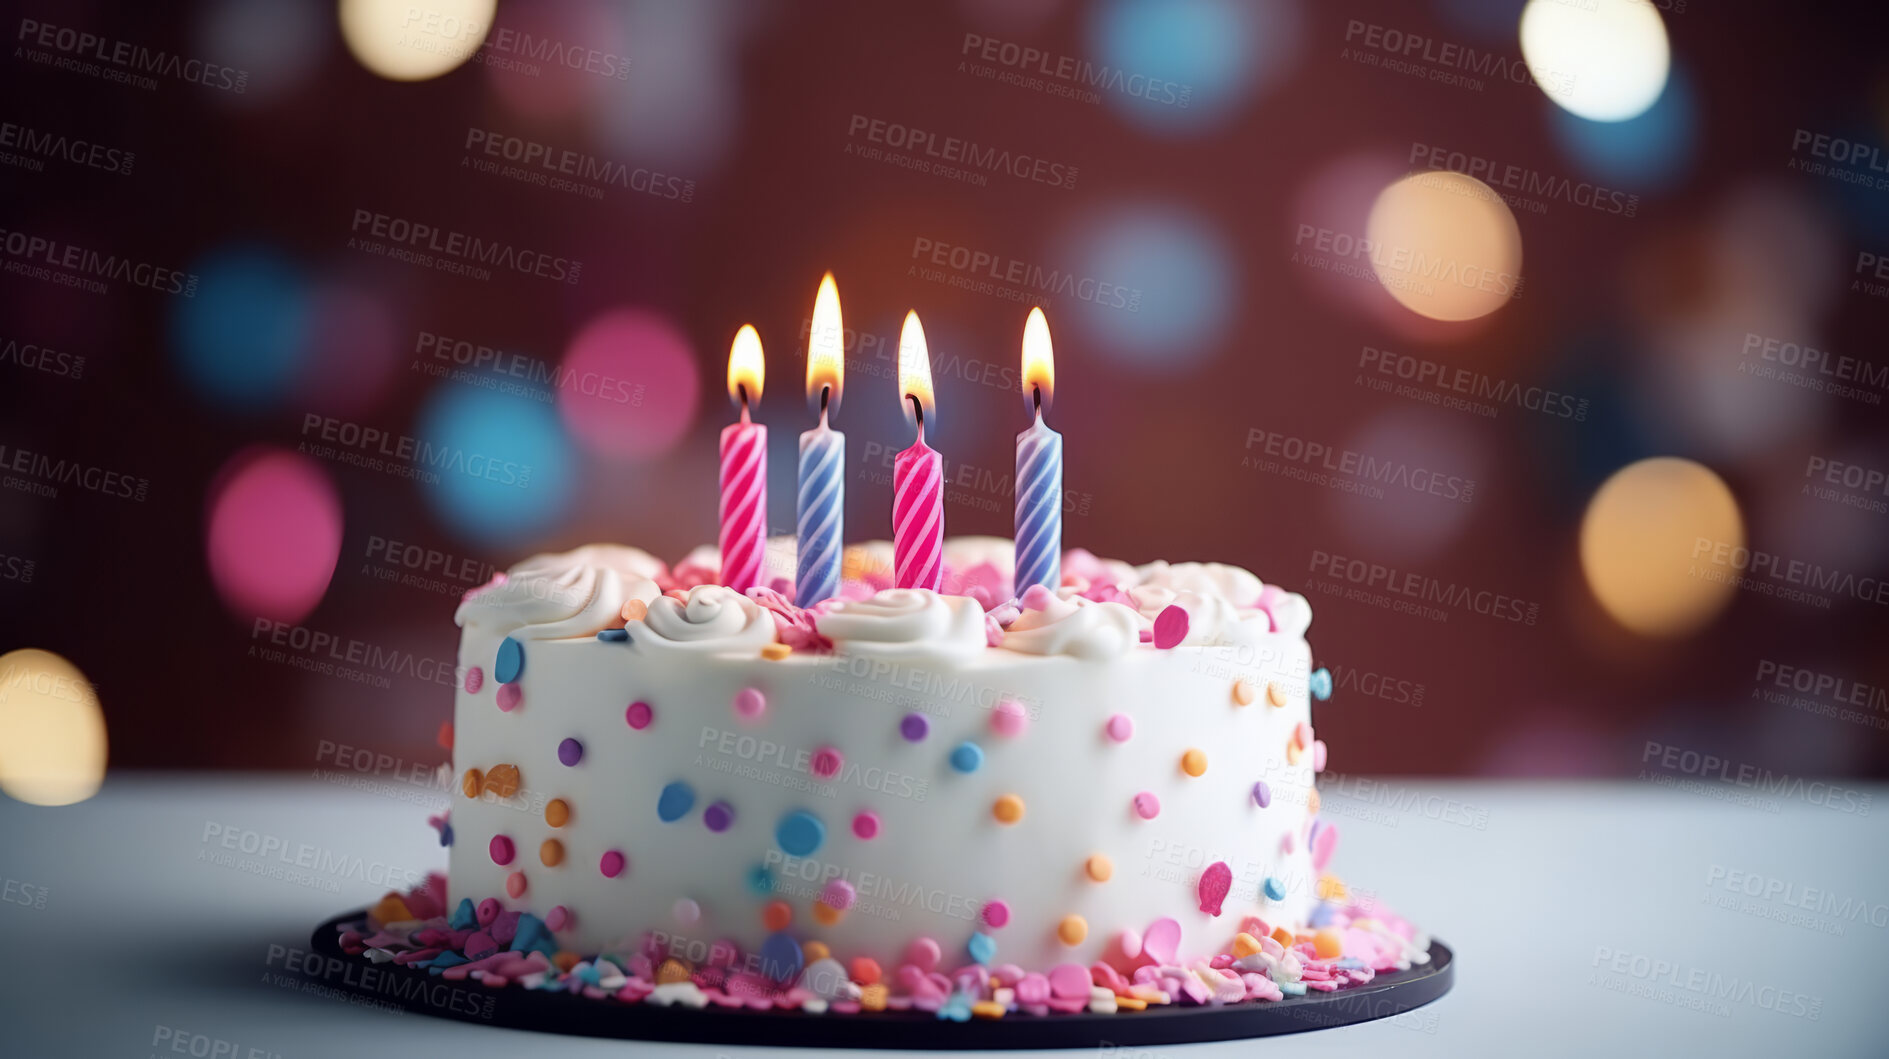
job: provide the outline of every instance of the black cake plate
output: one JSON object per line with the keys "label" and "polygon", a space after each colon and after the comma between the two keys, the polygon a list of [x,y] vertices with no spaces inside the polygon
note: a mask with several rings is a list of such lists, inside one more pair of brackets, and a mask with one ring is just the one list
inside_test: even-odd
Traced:
{"label": "black cake plate", "polygon": [[1214,1007],[1168,1005],[1117,1014],[1021,1015],[953,1022],[922,1011],[833,1014],[710,1008],[700,1010],[588,998],[571,993],[484,986],[469,979],[451,983],[422,969],[388,963],[376,964],[340,949],[340,927],[366,919],[365,908],[331,918],[314,931],[311,949],[323,959],[306,963],[301,972],[327,986],[388,1006],[466,1022],[533,1031],[610,1038],[751,1046],[960,1050],[1082,1048],[1176,1044],[1273,1036],[1379,1020],[1411,1011],[1443,996],[1453,985],[1453,951],[1433,939],[1428,964],[1377,976],[1371,983],[1327,993],[1309,991],[1303,996]]}

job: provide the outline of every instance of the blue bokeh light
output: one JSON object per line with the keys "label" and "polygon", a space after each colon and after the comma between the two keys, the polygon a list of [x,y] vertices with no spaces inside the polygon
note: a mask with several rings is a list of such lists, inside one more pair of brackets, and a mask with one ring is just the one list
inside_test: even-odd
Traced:
{"label": "blue bokeh light", "polygon": [[1597,122],[1578,117],[1563,108],[1549,104],[1551,130],[1562,151],[1596,179],[1607,181],[1630,193],[1654,192],[1673,186],[1690,168],[1698,138],[1697,100],[1683,72],[1675,66],[1659,98],[1647,110],[1632,119],[1616,122]]}
{"label": "blue bokeh light", "polygon": [[1204,362],[1231,319],[1235,288],[1235,258],[1216,228],[1194,212],[1165,203],[1125,206],[1081,224],[1063,243],[1058,259],[1069,263],[1075,274],[1074,297],[1052,297],[1046,308],[1053,326],[1066,319],[1078,333],[1083,345],[1128,366],[1162,371],[1183,370]]}
{"label": "blue bokeh light", "polygon": [[247,410],[278,403],[293,385],[307,358],[311,331],[310,286],[300,269],[284,255],[263,246],[244,246],[218,250],[191,267],[200,282],[194,298],[180,299],[170,324],[173,353],[184,378],[203,398],[228,407]]}
{"label": "blue bokeh light", "polygon": [[416,433],[422,451],[413,458],[416,466],[430,473],[421,483],[439,516],[464,537],[490,545],[513,545],[555,523],[564,513],[572,495],[575,477],[570,441],[552,404],[472,386],[448,384],[435,388],[422,411]]}
{"label": "blue bokeh light", "polygon": [[1300,31],[1297,8],[1288,0],[1105,0],[1095,8],[1088,29],[1090,56],[1107,71],[1096,71],[1097,83],[1086,85],[1128,120],[1148,131],[1165,134],[1187,134],[1207,130],[1235,111],[1257,88],[1278,78],[1297,47]]}

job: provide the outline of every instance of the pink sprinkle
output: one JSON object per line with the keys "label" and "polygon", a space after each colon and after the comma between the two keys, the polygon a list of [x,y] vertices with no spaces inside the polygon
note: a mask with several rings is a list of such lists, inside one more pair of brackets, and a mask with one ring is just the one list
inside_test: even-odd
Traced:
{"label": "pink sprinkle", "polygon": [[881,825],[880,818],[873,811],[862,811],[853,818],[852,829],[855,836],[862,840],[870,840],[877,836]]}
{"label": "pink sprinkle", "polygon": [[475,908],[475,918],[480,926],[489,926],[496,920],[501,911],[501,907],[495,898],[486,898]]}
{"label": "pink sprinkle", "polygon": [[1134,730],[1134,722],[1127,714],[1118,713],[1111,716],[1106,723],[1106,731],[1109,737],[1116,742],[1126,742],[1132,737]]}
{"label": "pink sprinkle", "polygon": [[653,720],[653,709],[647,702],[637,701],[629,705],[626,711],[626,721],[634,730],[641,730],[647,727]]}
{"label": "pink sprinkle", "polygon": [[1014,700],[1006,698],[999,701],[994,710],[991,719],[992,728],[1000,734],[1011,737],[1021,736],[1028,728],[1028,718],[1024,707]]}
{"label": "pink sprinkle", "polygon": [[511,864],[515,856],[515,846],[512,839],[504,835],[496,835],[490,840],[489,848],[491,859],[497,864],[502,866]]}
{"label": "pink sprinkle", "polygon": [[1040,584],[1034,584],[1024,591],[1018,601],[1023,609],[1038,611],[1044,610],[1057,599],[1047,587]]}
{"label": "pink sprinkle", "polygon": [[1178,960],[1178,952],[1182,931],[1178,922],[1170,917],[1162,917],[1152,922],[1142,936],[1142,952],[1160,965],[1174,965]]}
{"label": "pink sprinkle", "polygon": [[1169,605],[1155,618],[1153,632],[1153,642],[1157,648],[1165,650],[1179,645],[1187,637],[1189,626],[1188,612],[1178,605]]}
{"label": "pink sprinkle", "polygon": [[1315,772],[1323,772],[1327,763],[1327,745],[1321,740],[1314,740],[1313,745],[1313,763]]}
{"label": "pink sprinkle", "polygon": [[508,712],[517,707],[522,701],[522,691],[517,682],[501,684],[496,695],[496,701],[499,709]]}
{"label": "pink sprinkle", "polygon": [[545,917],[544,922],[547,928],[554,932],[562,931],[570,924],[572,918],[568,909],[562,905],[552,907]]}
{"label": "pink sprinkle", "polygon": [[1133,801],[1134,810],[1142,819],[1151,820],[1158,816],[1160,809],[1159,798],[1151,792],[1144,791],[1135,795]]}
{"label": "pink sprinkle", "polygon": [[624,854],[616,850],[611,850],[602,855],[600,862],[600,871],[607,878],[616,878],[627,868],[627,860]]}
{"label": "pink sprinkle", "polygon": [[1313,730],[1307,722],[1300,722],[1294,727],[1293,738],[1294,743],[1302,749],[1307,747],[1313,741]]}
{"label": "pink sprinkle", "polygon": [[1051,992],[1054,997],[1063,999],[1088,998],[1090,992],[1092,979],[1088,969],[1082,965],[1073,963],[1066,963],[1057,966],[1050,971],[1048,978]]}
{"label": "pink sprinkle", "polygon": [[1281,841],[1281,848],[1283,853],[1290,854],[1294,851],[1296,845],[1294,837],[1289,831],[1283,837]]}
{"label": "pink sprinkle", "polygon": [[831,779],[839,774],[843,766],[844,758],[842,753],[836,748],[829,745],[820,747],[813,754],[810,767],[814,776],[821,779]]}
{"label": "pink sprinkle", "polygon": [[836,878],[829,882],[821,893],[820,902],[834,909],[842,911],[849,909],[853,905],[856,895],[855,887],[848,880]]}
{"label": "pink sprinkle", "polygon": [[476,693],[483,687],[484,680],[483,670],[477,666],[472,666],[466,673],[464,683],[465,692]]}
{"label": "pink sprinkle", "polygon": [[921,936],[909,945],[906,954],[907,963],[915,966],[921,973],[929,972],[937,966],[941,957],[941,950],[938,942],[928,936]]}
{"label": "pink sprinkle", "polygon": [[525,875],[519,871],[514,871],[508,876],[505,884],[508,894],[515,899],[521,897],[527,889],[527,883]]}
{"label": "pink sprinkle", "polygon": [[993,929],[1005,927],[1010,920],[1011,912],[1009,906],[1001,898],[987,903],[982,910],[982,920]]}
{"label": "pink sprinkle", "polygon": [[733,707],[737,715],[746,720],[756,720],[765,712],[766,700],[762,693],[757,688],[747,687],[737,693],[733,701]]}
{"label": "pink sprinkle", "polygon": [[1204,870],[1198,884],[1199,909],[1215,917],[1221,915],[1223,902],[1230,889],[1232,878],[1231,870],[1225,862],[1217,861]]}

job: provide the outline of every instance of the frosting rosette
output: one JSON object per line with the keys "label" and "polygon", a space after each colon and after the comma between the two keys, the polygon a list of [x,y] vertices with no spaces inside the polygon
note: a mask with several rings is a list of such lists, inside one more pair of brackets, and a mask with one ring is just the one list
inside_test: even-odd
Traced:
{"label": "frosting rosette", "polygon": [[1154,620],[1170,606],[1180,606],[1188,614],[1188,627],[1182,646],[1218,646],[1254,643],[1272,627],[1266,612],[1256,609],[1246,610],[1235,606],[1216,591],[1179,590],[1161,585],[1139,585],[1129,590],[1128,595],[1145,628],[1152,629]]}
{"label": "frosting rosette", "polygon": [[1077,594],[1074,588],[1066,588],[1054,595],[1034,589],[1025,599],[1025,608],[1005,628],[1000,646],[1018,652],[1041,655],[1065,655],[1086,659],[1108,658],[1125,653],[1139,645],[1141,624],[1136,611],[1120,603],[1093,601]]}
{"label": "frosting rosette", "polygon": [[1227,564],[1194,562],[1172,563],[1158,560],[1135,568],[1134,586],[1167,588],[1177,592],[1190,591],[1206,595],[1216,595],[1236,608],[1249,609],[1258,606],[1264,585],[1258,577],[1245,569]]}
{"label": "frosting rosette", "polygon": [[624,546],[598,544],[563,552],[534,555],[511,568],[505,576],[467,596],[456,612],[454,621],[462,627],[472,625],[520,640],[538,640],[589,636],[619,623],[622,605],[632,598],[648,603],[661,595],[658,580],[668,575],[663,563],[644,551]]}
{"label": "frosting rosette", "polygon": [[988,643],[982,606],[973,598],[943,595],[926,589],[886,589],[864,600],[841,600],[814,619],[818,632],[832,641],[836,651],[856,655],[902,657],[927,656],[966,656],[986,648]]}
{"label": "frosting rosette", "polygon": [[764,646],[777,640],[774,615],[754,600],[726,586],[706,584],[689,589],[682,600],[666,594],[649,603],[646,616],[629,624],[632,642],[640,646],[657,645],[683,650],[707,652],[738,651],[757,652]]}

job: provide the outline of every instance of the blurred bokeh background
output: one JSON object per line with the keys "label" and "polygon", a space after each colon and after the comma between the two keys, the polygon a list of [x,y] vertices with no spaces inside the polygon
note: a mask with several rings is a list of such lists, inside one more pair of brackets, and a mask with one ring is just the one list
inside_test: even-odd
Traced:
{"label": "blurred bokeh background", "polygon": [[412,0],[252,0],[143,4],[8,3],[0,116],[0,787],[34,802],[83,798],[95,768],[306,770],[332,764],[335,744],[422,766],[441,759],[460,594],[525,555],[601,539],[636,544],[672,561],[715,536],[717,431],[734,417],[723,387],[729,339],[751,321],[766,344],[772,526],[792,526],[794,436],[813,422],[801,389],[810,310],[822,272],[836,273],[847,327],[848,538],[889,537],[890,455],[909,441],[893,382],[899,320],[917,308],[931,343],[951,534],[1009,534],[1014,434],[1029,423],[1015,375],[1027,307],[1044,306],[1057,342],[1055,426],[1066,435],[1066,544],[1124,560],[1221,559],[1311,598],[1314,652],[1339,685],[1318,720],[1339,774],[1634,775],[1655,743],[1776,775],[1883,776],[1889,709],[1889,487],[1889,264],[1889,67],[1853,12],[1724,0],[1347,0],[959,0],[941,4]]}

